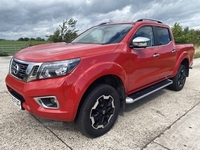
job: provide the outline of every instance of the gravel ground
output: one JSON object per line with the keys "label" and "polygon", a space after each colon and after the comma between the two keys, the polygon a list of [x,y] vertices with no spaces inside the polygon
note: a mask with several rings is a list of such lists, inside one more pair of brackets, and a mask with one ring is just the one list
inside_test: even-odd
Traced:
{"label": "gravel ground", "polygon": [[1,93],[0,102],[0,111],[1,109],[0,118],[0,149],[4,150],[8,149],[73,149],[77,150],[84,149],[90,150],[99,149],[105,150],[108,149],[120,150],[124,149],[129,150],[137,150],[141,149],[152,150],[181,150],[200,149],[200,128],[199,130],[200,122],[200,88],[199,84],[200,78],[200,59],[195,59],[194,64],[194,69],[191,70],[190,75],[183,90],[179,92],[171,91],[167,89],[163,89],[135,103],[126,106],[126,109],[120,115],[114,127],[105,135],[95,139],[89,139],[82,135],[74,125],[74,123],[67,123],[48,120],[37,117],[25,111],[19,110],[11,101],[6,91],[6,87],[4,82],[6,74],[8,73],[8,69],[10,57],[0,57],[0,69],[1,75],[0,80],[1,84],[0,95]]}

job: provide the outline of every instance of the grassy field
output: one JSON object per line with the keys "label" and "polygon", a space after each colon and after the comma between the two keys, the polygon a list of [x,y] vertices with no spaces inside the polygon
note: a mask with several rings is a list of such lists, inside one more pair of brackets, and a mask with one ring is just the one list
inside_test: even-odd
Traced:
{"label": "grassy field", "polygon": [[41,44],[50,43],[49,41],[0,41],[0,56],[6,56],[13,55],[18,51],[26,47],[33,46],[33,45],[37,45]]}
{"label": "grassy field", "polygon": [[[0,41],[0,56],[11,56],[15,54],[16,52],[26,47],[33,46],[33,45],[37,45],[41,44],[50,43],[49,41]],[[195,47],[195,58],[199,58],[200,56],[200,47]]]}

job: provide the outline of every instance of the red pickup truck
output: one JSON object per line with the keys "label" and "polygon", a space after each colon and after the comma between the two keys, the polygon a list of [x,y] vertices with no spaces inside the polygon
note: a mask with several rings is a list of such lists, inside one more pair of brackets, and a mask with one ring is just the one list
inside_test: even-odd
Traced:
{"label": "red pickup truck", "polygon": [[84,135],[91,137],[97,137],[102,135],[111,129],[117,119],[120,109],[125,107],[126,103],[132,103],[144,97],[165,87],[178,91],[182,89],[189,74],[189,70],[192,66],[194,53],[194,48],[192,44],[184,44],[176,45],[174,41],[170,27],[157,20],[145,19],[141,19],[135,22],[111,23],[103,23],[86,30],[70,43],[62,42],[29,47],[22,50],[16,53],[11,60],[10,64],[9,73],[6,78],[6,84],[12,100],[20,109],[28,111],[34,115],[55,120],[71,122],[69,121],[75,121]]}

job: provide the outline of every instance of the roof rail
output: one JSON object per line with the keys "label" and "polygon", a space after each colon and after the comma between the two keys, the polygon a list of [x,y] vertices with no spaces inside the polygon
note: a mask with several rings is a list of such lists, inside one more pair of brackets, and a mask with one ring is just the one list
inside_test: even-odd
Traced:
{"label": "roof rail", "polygon": [[135,22],[148,21],[154,21],[159,23],[163,23],[161,21],[154,19],[142,18],[144,19],[140,19]]}
{"label": "roof rail", "polygon": [[111,23],[112,22],[103,22],[99,24],[97,25],[103,25]]}

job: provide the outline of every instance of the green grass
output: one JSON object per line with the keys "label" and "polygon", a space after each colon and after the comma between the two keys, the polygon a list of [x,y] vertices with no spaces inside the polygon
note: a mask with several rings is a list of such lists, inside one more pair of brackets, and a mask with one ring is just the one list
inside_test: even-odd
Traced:
{"label": "green grass", "polygon": [[10,55],[6,52],[0,52],[0,56],[8,56]]}
{"label": "green grass", "polygon": [[13,55],[18,51],[24,48],[35,45],[50,43],[49,41],[0,41],[0,56],[10,56],[8,55],[12,56]]}
{"label": "green grass", "polygon": [[0,41],[0,45],[3,44],[13,44],[11,45],[16,44],[22,44],[25,45],[23,44],[28,45],[26,44],[30,45],[33,44],[31,45],[35,45],[49,43],[51,42],[47,41],[10,41],[4,40],[6,41]]}
{"label": "green grass", "polygon": [[[42,44],[51,43],[48,41],[0,41],[0,56],[11,56],[13,55],[18,51],[29,46],[37,45]],[[200,58],[200,51],[197,51],[194,56],[194,58]],[[199,49],[199,47],[195,47],[195,49]]]}

